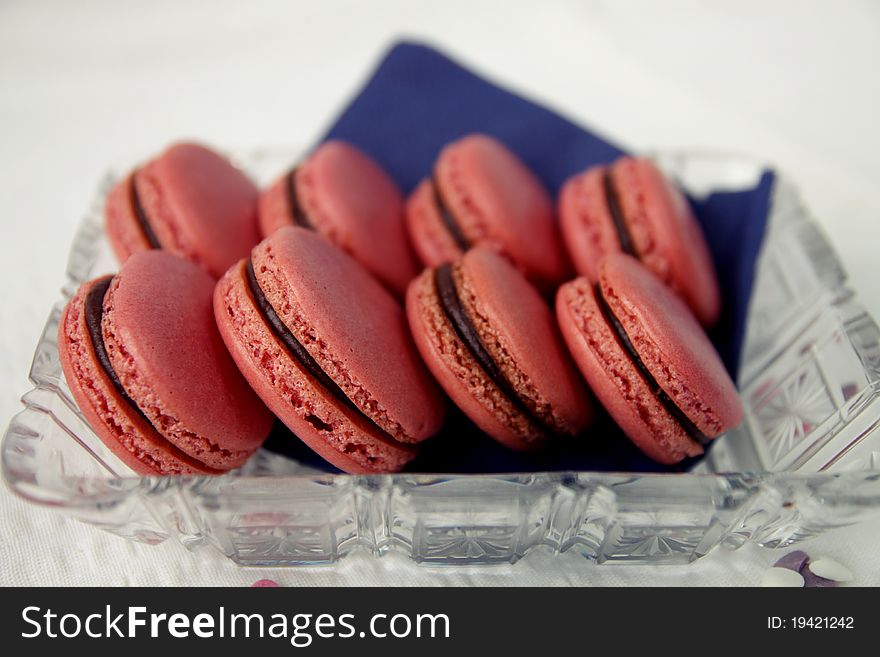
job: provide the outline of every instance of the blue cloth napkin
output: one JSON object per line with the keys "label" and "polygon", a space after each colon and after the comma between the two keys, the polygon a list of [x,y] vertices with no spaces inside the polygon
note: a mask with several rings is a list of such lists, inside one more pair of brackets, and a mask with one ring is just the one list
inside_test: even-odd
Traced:
{"label": "blue cloth napkin", "polygon": [[[610,162],[625,152],[604,138],[543,107],[483,79],[430,47],[402,42],[392,47],[367,82],[322,139],[340,138],[360,147],[382,164],[407,194],[430,172],[438,152],[447,143],[470,132],[490,133],[516,152],[539,177],[555,197],[566,178],[595,164]],[[710,334],[732,377],[736,376],[756,258],[762,242],[774,177],[768,171],[753,190],[714,193],[691,203],[705,233],[719,274],[724,310],[718,325]],[[540,455],[524,457],[498,447],[456,413],[441,439],[431,441],[411,470],[484,472],[573,469],[642,471],[659,469],[636,451],[607,417],[599,417],[600,428],[591,430],[591,438],[552,446]],[[310,460],[304,452],[296,457]]]}

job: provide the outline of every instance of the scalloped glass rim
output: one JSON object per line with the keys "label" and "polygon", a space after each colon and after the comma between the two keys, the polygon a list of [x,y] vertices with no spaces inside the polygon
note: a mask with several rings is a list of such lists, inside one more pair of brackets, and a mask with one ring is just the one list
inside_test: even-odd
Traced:
{"label": "scalloped glass rim", "polygon": [[[190,547],[209,546],[248,566],[329,563],[358,548],[380,556],[394,549],[424,564],[455,565],[513,562],[535,549],[577,553],[597,562],[684,563],[719,545],[735,548],[750,540],[773,548],[880,513],[880,337],[880,331],[847,286],[843,268],[788,180],[778,178],[751,304],[739,387],[747,411],[744,426],[719,440],[707,458],[690,474],[568,472],[497,475],[328,475],[262,450],[240,470],[222,477],[136,477],[94,435],[73,402],[60,371],[55,334],[60,310],[81,282],[116,267],[102,231],[102,201],[116,176],[108,173],[73,242],[62,298],[53,308],[36,350],[30,376],[35,387],[23,397],[24,409],[12,419],[2,443],[3,477],[16,494],[134,540],[155,543],[174,536]],[[656,153],[653,157],[693,194],[754,185],[764,166],[749,156],[683,151]],[[262,185],[297,158],[296,148],[243,152],[233,158]]]}

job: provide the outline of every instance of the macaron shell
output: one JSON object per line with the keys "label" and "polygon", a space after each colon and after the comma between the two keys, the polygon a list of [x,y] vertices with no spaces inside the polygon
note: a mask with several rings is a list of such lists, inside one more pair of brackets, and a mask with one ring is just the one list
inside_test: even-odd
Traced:
{"label": "macaron shell", "polygon": [[618,341],[596,302],[592,284],[583,276],[561,286],[558,292],[556,306],[558,322],[568,348],[594,394],[634,444],[650,458],[662,464],[674,464],[689,456],[696,456],[703,453],[702,446],[690,438],[658,400]]}
{"label": "macaron shell", "polygon": [[454,260],[462,254],[441,218],[434,197],[433,186],[429,180],[424,180],[414,190],[407,201],[405,215],[407,228],[411,237],[411,241],[420,260],[427,267],[434,267]]}
{"label": "macaron shell", "polygon": [[647,369],[670,398],[706,436],[713,437],[738,425],[742,419],[742,406],[736,389],[720,358],[700,325],[685,304],[634,258],[616,253],[602,260],[599,270],[599,282],[609,307],[622,326]]}
{"label": "macaron shell", "polygon": [[402,195],[388,174],[370,157],[358,149],[342,141],[330,141],[320,145],[303,164],[297,176],[297,187],[303,207],[310,216],[325,217],[331,240],[360,262],[401,299],[409,282],[418,272],[419,268],[409,243],[404,224]]}
{"label": "macaron shell", "polygon": [[293,227],[281,229],[255,248],[252,257],[256,277],[267,298],[282,320],[320,366],[366,414],[396,439],[405,442],[418,442],[434,434],[442,423],[445,409],[442,398],[420,360],[414,346],[400,305],[362,266],[312,231]]}
{"label": "macaron shell", "polygon": [[216,278],[240,258],[244,257],[259,240],[256,217],[258,190],[245,175],[217,153],[197,144],[181,143],[172,146],[136,173],[136,184],[142,206],[153,230],[163,248],[199,265]]}
{"label": "macaron shell", "polygon": [[65,308],[59,323],[58,341],[60,362],[68,385],[79,408],[86,420],[101,440],[120,460],[137,473],[144,475],[213,474],[218,473],[176,448],[157,432],[120,394],[98,361],[85,320],[84,302],[94,285],[110,277],[103,277],[83,284]]}
{"label": "macaron shell", "polygon": [[620,251],[621,246],[613,220],[608,208],[604,186],[605,166],[592,168],[567,180],[560,193],[558,208],[561,233],[576,271],[580,275],[585,276],[592,281],[596,281],[598,277],[598,263],[604,254]]}
{"label": "macaron shell", "polygon": [[713,262],[700,227],[682,193],[668,181],[652,162],[645,158],[621,158],[612,167],[618,197],[640,260],[655,274],[682,297],[704,326],[710,326],[717,321],[721,305],[719,288]]}
{"label": "macaron shell", "polygon": [[239,466],[258,448],[269,432],[273,418],[244,380],[230,357],[216,328],[212,303],[214,281],[208,274],[193,264],[163,251],[154,250],[134,254],[116,276],[105,297],[102,330],[109,359],[124,388],[157,430],[180,449],[213,468],[224,470]]}
{"label": "macaron shell", "polygon": [[570,274],[570,264],[562,246],[549,195],[540,182],[518,157],[497,140],[486,135],[474,134],[465,137],[445,147],[441,152],[435,167],[434,174],[445,202],[458,222],[460,229],[471,244],[484,246],[503,253],[541,289],[546,289],[564,280]]}
{"label": "macaron shell", "polygon": [[545,436],[487,375],[457,335],[442,310],[436,290],[433,269],[427,269],[410,284],[407,295],[406,310],[415,343],[425,362],[438,382],[457,406],[486,433],[508,448],[519,451],[529,451],[541,447],[545,441]]}
{"label": "macaron shell", "polygon": [[388,439],[373,425],[343,404],[319,384],[288,352],[286,348],[266,323],[256,306],[245,279],[245,261],[241,261],[227,272],[217,284],[214,294],[214,311],[219,330],[234,360],[253,388],[270,409],[306,444],[328,462],[349,473],[377,473],[398,471],[416,455],[412,447]]}
{"label": "macaron shell", "polygon": [[541,414],[547,413],[550,423],[561,433],[573,435],[586,426],[592,418],[591,405],[579,375],[571,363],[560,336],[552,314],[538,292],[515,268],[499,255],[482,249],[472,249],[461,259],[459,295],[488,352],[520,395],[534,401]]}
{"label": "macaron shell", "polygon": [[105,227],[109,242],[119,262],[125,262],[133,253],[152,248],[141,227],[135,215],[131,197],[131,187],[133,175],[129,174],[112,187],[107,197],[105,209]]}

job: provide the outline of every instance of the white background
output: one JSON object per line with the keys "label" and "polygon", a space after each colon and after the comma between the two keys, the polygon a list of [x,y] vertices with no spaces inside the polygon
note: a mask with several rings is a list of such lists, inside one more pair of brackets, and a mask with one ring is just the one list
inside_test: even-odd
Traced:
{"label": "white background", "polygon": [[[709,3],[704,1],[570,2],[255,2],[153,0],[149,2],[5,2],[0,10],[0,427],[19,409],[33,347],[52,303],[58,298],[69,243],[104,171],[112,164],[133,164],[177,138],[198,138],[223,149],[275,144],[296,145],[313,141],[352,94],[390,43],[399,36],[429,40],[486,74],[601,131],[631,149],[697,147],[754,153],[772,161],[795,180],[838,250],[865,305],[880,318],[878,191],[880,179],[880,3],[870,1]],[[572,555],[559,559],[536,555],[516,565],[474,570],[434,570],[416,567],[396,556],[376,561],[355,555],[336,567],[276,571],[240,569],[209,552],[191,554],[173,542],[154,547],[133,544],[20,501],[0,489],[0,584],[248,584],[265,575],[285,584],[619,584],[758,584],[766,565],[780,555],[751,546],[733,553],[715,552],[689,568],[598,567]],[[877,550],[880,521],[829,534],[804,545],[811,554],[827,553],[850,567],[861,584],[880,584]]]}

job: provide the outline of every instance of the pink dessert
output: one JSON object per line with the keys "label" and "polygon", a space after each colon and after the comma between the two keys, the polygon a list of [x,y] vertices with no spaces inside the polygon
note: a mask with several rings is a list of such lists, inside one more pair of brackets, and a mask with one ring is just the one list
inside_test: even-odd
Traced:
{"label": "pink dessert", "polygon": [[544,292],[548,291],[569,277],[570,265],[559,236],[550,197],[540,182],[518,157],[497,140],[486,135],[471,134],[445,147],[439,155],[432,176],[418,185],[407,202],[406,219],[411,240],[424,265],[434,267],[454,260],[474,245],[500,252]]}
{"label": "pink dessert", "polygon": [[264,238],[283,226],[297,225],[315,230],[361,263],[393,293],[402,298],[408,283],[417,273],[418,264],[408,242],[403,222],[403,199],[394,182],[374,160],[354,146],[341,141],[330,141],[321,145],[302,162],[274,182],[261,196],[259,202],[259,222]]}
{"label": "pink dessert", "polygon": [[582,276],[562,286],[557,295],[556,309],[560,328],[571,353],[596,396],[627,435],[647,456],[661,463],[672,464],[703,453],[703,444],[738,425],[742,418],[741,403],[736,390],[717,353],[689,308],[645,267],[628,254],[611,254],[601,260],[597,269],[597,284]]}
{"label": "pink dessert", "polygon": [[106,232],[120,263],[136,252],[153,249],[163,249],[195,263],[216,278],[250,250],[259,240],[256,214],[258,191],[248,178],[223,157],[203,146],[189,143],[178,143],[170,147],[159,156],[133,172],[116,184],[110,192],[105,209]]}
{"label": "pink dessert", "polygon": [[588,424],[591,418],[591,406],[586,392],[566,353],[551,313],[535,288],[507,260],[488,250],[475,248],[450,264],[427,270],[411,283],[407,296],[407,312],[412,332],[420,352],[436,378],[451,398],[476,424],[502,444],[517,450],[537,449],[552,435],[574,435]]}
{"label": "pink dessert", "polygon": [[398,471],[415,456],[417,444],[439,430],[444,416],[444,402],[416,353],[400,305],[361,265],[313,231],[298,227],[283,227],[255,247],[250,257],[235,264],[220,280],[214,293],[214,310],[223,340],[244,375],[269,408],[303,441],[331,464],[350,473],[373,473]]}
{"label": "pink dessert", "polygon": [[196,266],[166,252],[151,250],[133,254],[115,277],[106,276],[83,284],[64,310],[59,326],[59,353],[65,377],[80,409],[101,440],[127,465],[141,474],[219,473],[240,466],[262,444],[274,419],[241,376],[225,348],[216,327],[212,311],[213,278]]}
{"label": "pink dessert", "polygon": [[607,253],[623,252],[635,256],[665,283],[684,299],[704,326],[711,326],[717,321],[720,311],[720,292],[712,260],[701,229],[682,193],[646,158],[623,157],[610,166],[597,166],[570,178],[561,189],[558,205],[562,234],[572,260],[578,273],[593,282],[597,281],[599,260]]}

